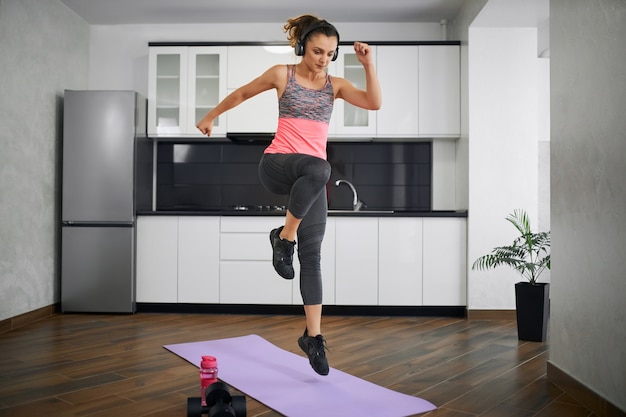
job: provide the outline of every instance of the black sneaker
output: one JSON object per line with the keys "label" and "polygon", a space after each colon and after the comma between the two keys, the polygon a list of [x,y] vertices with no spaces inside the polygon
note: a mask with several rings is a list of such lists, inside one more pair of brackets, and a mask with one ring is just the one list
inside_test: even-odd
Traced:
{"label": "black sneaker", "polygon": [[324,338],[321,334],[314,337],[308,336],[306,328],[303,335],[298,340],[298,345],[307,355],[312,368],[320,375],[328,375],[329,369],[325,351],[326,349],[326,342]]}
{"label": "black sneaker", "polygon": [[290,241],[280,238],[280,233],[284,227],[282,226],[276,229],[275,229],[270,232],[270,240],[273,251],[273,266],[277,273],[282,277],[289,280],[293,279],[295,274],[292,263],[293,263],[293,259],[294,247],[296,243],[295,241]]}

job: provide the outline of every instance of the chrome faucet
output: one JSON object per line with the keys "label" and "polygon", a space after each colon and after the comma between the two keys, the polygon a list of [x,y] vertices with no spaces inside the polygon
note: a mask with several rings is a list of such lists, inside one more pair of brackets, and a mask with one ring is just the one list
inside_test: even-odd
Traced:
{"label": "chrome faucet", "polygon": [[352,183],[346,180],[340,179],[335,182],[335,186],[337,186],[337,187],[343,183],[344,183],[349,186],[352,191],[353,195],[353,200],[352,204],[354,212],[355,211],[359,211],[364,205],[364,203],[358,199],[358,195],[356,189]]}

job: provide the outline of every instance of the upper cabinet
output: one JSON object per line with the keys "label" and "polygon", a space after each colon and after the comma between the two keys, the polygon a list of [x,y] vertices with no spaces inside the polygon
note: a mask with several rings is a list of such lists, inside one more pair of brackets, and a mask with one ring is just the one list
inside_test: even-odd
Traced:
{"label": "upper cabinet", "polygon": [[[336,100],[329,128],[329,138],[455,138],[460,136],[460,45],[447,44],[433,44],[371,45],[382,90],[383,102],[379,111],[369,111],[356,107],[342,100]],[[258,45],[230,45],[226,46],[149,46],[149,84],[148,129],[150,136],[202,136],[195,127],[197,122],[231,92],[255,79],[272,66],[295,64],[300,61],[290,46]],[[225,136],[227,132],[258,133],[275,133],[278,116],[278,100],[276,91],[272,89],[251,98],[216,119],[212,136]],[[337,60],[329,64],[328,73],[349,80],[358,88],[366,89],[365,72],[350,45],[341,46]]]}
{"label": "upper cabinet", "polygon": [[[197,122],[226,96],[226,83],[227,47],[173,47],[165,46],[163,47],[150,47],[149,55],[148,132],[150,136],[202,136],[195,126]],[[213,135],[226,133],[226,118],[220,115],[214,124]]]}
{"label": "upper cabinet", "polygon": [[460,137],[460,47],[456,45],[419,45],[418,82],[419,80],[418,93],[419,124],[418,135],[424,137]]}
{"label": "upper cabinet", "polygon": [[[376,111],[370,111],[352,105],[342,100],[336,100],[334,108],[335,117],[333,129],[337,137],[374,137],[377,135],[376,122]],[[334,68],[336,76],[347,79],[358,88],[362,89],[366,89],[366,83],[365,72],[362,65],[358,60],[352,47],[341,47]],[[371,46],[374,62],[376,65],[376,58],[377,46]],[[382,86],[384,96],[384,87]]]}
{"label": "upper cabinet", "polygon": [[390,137],[408,137],[415,136],[419,133],[418,126],[419,117],[418,112],[418,45],[408,46],[379,46],[377,71],[382,92],[382,106],[377,113],[378,129],[378,134]]}
{"label": "upper cabinet", "polygon": [[[227,47],[195,47],[189,49],[189,60],[188,109],[187,127],[188,133],[198,134],[196,124],[226,96],[227,62]],[[225,116],[220,116],[215,120],[213,134],[222,134],[226,132],[227,123]]]}
{"label": "upper cabinet", "polygon": [[383,105],[377,113],[377,137],[423,137],[427,138],[448,137],[458,137],[460,133],[460,51],[458,45],[386,45],[378,47],[378,63],[377,68],[383,95]]}
{"label": "upper cabinet", "polygon": [[[228,81],[227,85],[229,93],[255,79],[271,67],[275,65],[296,64],[296,57],[291,47],[287,46],[229,46],[228,51]],[[275,133],[278,119],[278,100],[276,92],[273,88],[247,100],[238,106],[230,110],[226,114],[229,132],[262,133]]]}

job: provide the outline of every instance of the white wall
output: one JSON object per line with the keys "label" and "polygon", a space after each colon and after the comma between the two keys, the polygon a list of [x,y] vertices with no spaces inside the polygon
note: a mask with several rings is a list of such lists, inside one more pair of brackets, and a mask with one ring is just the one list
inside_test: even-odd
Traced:
{"label": "white wall", "polygon": [[[479,27],[472,25],[469,31],[470,52],[468,60],[469,92],[469,206],[468,229],[468,267],[478,257],[489,252],[496,246],[511,243],[517,232],[504,218],[515,209],[525,209],[536,229],[537,223],[538,197],[538,129],[537,105],[538,101],[537,28],[513,28]],[[482,309],[515,309],[514,283],[520,280],[516,272],[505,267],[489,271],[468,271],[468,306],[469,310]]]}
{"label": "white wall", "polygon": [[458,139],[437,139],[432,142],[432,158],[433,164],[432,169],[431,210],[446,211],[457,210],[456,201],[456,174],[457,170],[456,163],[456,151]]}
{"label": "white wall", "polygon": [[468,65],[469,47],[468,43],[469,33],[469,27],[485,5],[488,0],[466,0],[454,21],[449,25],[450,38],[461,41],[461,55],[460,59],[461,71],[461,134],[455,145],[455,209],[460,210],[467,210],[469,204],[468,200],[469,196],[468,171],[469,129],[469,98]]}
{"label": "white wall", "polygon": [[551,0],[551,42],[552,206],[552,256],[550,342],[550,362],[626,412],[626,218],[626,120],[624,116],[626,107],[626,3],[622,0]]}
{"label": "white wall", "polygon": [[[89,89],[128,89],[135,90],[147,96],[148,84],[148,42],[229,42],[244,41],[286,42],[286,36],[282,29],[284,22],[270,24],[217,24],[163,25],[91,25],[90,46]],[[362,40],[367,41],[435,40],[441,40],[441,28],[439,23],[334,23],[340,32],[342,41]]]}
{"label": "white wall", "polygon": [[[538,119],[538,151],[539,155],[538,168],[538,219],[536,226],[538,230],[550,230],[550,203],[551,199],[550,180],[550,164],[551,140],[550,129],[551,125],[550,104],[550,58],[540,58],[537,60],[538,68],[538,103],[537,107]],[[545,271],[547,281],[549,281],[550,271]],[[541,35],[539,41],[541,49]]]}
{"label": "white wall", "polygon": [[2,0],[0,6],[0,181],[0,320],[38,309],[59,301],[58,266],[60,208],[59,203],[59,157],[61,134],[63,89],[87,88],[88,25],[81,19],[57,0]]}

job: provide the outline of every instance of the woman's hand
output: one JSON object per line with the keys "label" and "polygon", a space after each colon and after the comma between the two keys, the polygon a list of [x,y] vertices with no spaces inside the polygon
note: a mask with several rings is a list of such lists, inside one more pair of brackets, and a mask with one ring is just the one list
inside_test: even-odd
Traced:
{"label": "woman's hand", "polygon": [[371,50],[370,46],[366,43],[360,42],[354,42],[354,48],[358,61],[363,65],[368,65],[373,63],[373,59]]}
{"label": "woman's hand", "polygon": [[213,119],[209,119],[206,115],[204,118],[200,120],[196,126],[200,131],[203,135],[210,136],[213,129],[214,125]]}

